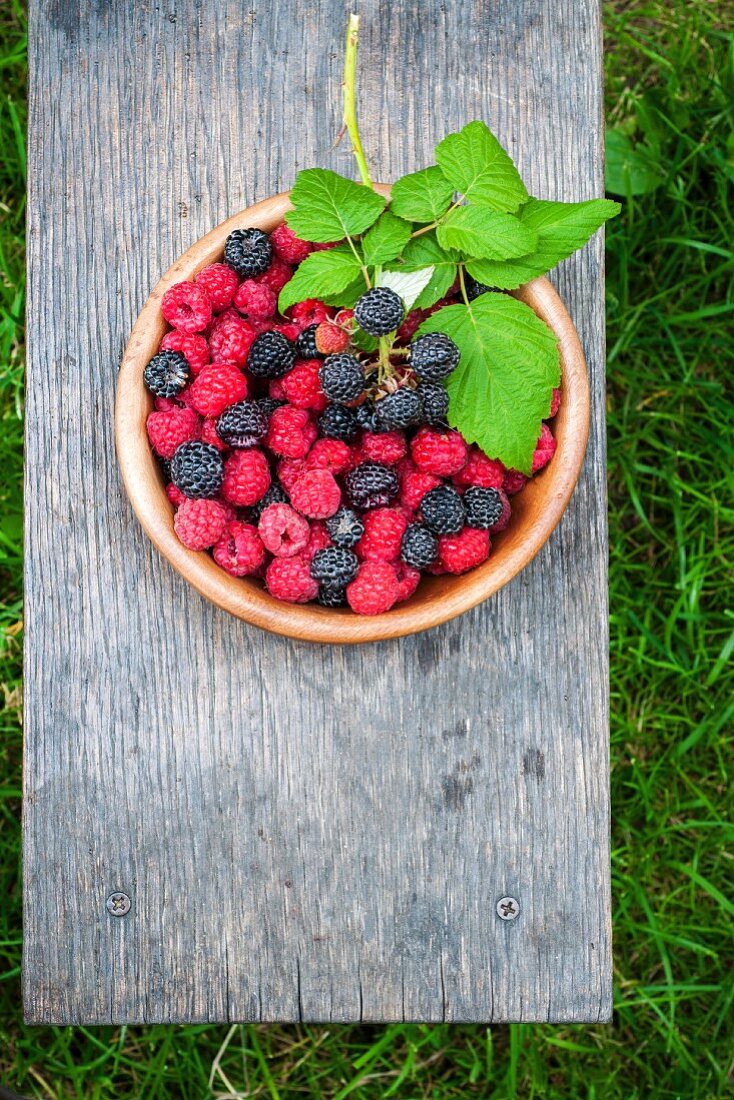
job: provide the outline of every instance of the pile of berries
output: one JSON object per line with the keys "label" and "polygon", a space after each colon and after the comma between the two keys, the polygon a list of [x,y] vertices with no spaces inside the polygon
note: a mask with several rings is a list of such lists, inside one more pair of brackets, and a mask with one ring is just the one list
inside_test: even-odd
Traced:
{"label": "pile of berries", "polygon": [[[190,550],[210,551],[218,565],[232,575],[260,577],[273,597],[290,602],[317,601],[328,608],[348,605],[357,614],[380,614],[414,593],[423,572],[461,574],[481,564],[490,554],[492,535],[504,529],[510,520],[510,496],[522,489],[527,477],[491,459],[448,427],[446,380],[459,361],[459,350],[445,334],[414,335],[427,314],[454,300],[456,287],[430,310],[405,312],[401,298],[386,286],[365,291],[352,310],[336,310],[315,299],[299,302],[282,317],[277,314],[277,295],[312,249],[329,247],[299,240],[284,223],[268,235],[256,227],[236,230],[227,240],[222,261],[202,269],[192,282],[177,283],[163,295],[162,313],[170,328],[144,372],[144,382],[156,400],[146,425],[150,442],[165,471],[177,535]],[[395,335],[385,360],[358,350],[352,339],[357,326],[372,337]],[[534,473],[554,455],[555,439],[544,423],[533,461]],[[549,416],[555,416],[560,398],[556,392]]]}

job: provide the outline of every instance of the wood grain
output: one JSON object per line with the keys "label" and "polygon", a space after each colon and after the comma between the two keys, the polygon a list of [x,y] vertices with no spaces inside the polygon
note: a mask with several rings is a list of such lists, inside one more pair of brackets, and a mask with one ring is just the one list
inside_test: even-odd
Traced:
{"label": "wood grain", "polygon": [[[429,633],[369,646],[316,646],[266,634],[221,612],[195,594],[148,543],[123,495],[114,455],[112,422],[116,366],[133,322],[156,280],[178,255],[226,216],[290,185],[298,168],[318,164],[352,171],[347,152],[335,149],[344,3],[308,0],[297,6],[187,0],[168,5],[37,0],[32,4],[29,166],[29,315],[45,321],[29,330],[24,1001],[32,1023],[241,1020],[604,1020],[610,1013],[606,584],[602,243],[599,237],[554,276],[583,340],[592,380],[592,434],[582,478],[559,528],[529,568],[484,605]],[[363,0],[362,136],[377,179],[428,163],[436,140],[473,117],[484,117],[509,147],[533,192],[549,198],[586,199],[601,192],[599,10],[577,0],[501,0],[493,4]],[[104,899],[115,889],[130,894],[133,908],[124,919],[108,915]],[[519,899],[522,915],[511,923],[498,920],[494,903],[505,894]]]}

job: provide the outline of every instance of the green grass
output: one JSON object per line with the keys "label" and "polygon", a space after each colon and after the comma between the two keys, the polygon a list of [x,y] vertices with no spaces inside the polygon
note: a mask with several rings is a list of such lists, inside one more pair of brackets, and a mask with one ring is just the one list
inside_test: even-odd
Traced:
{"label": "green grass", "polygon": [[727,775],[734,723],[733,507],[734,331],[732,188],[734,181],[734,46],[724,33],[730,2],[616,3],[606,7],[608,118],[614,133],[610,172],[615,189],[633,185],[622,216],[610,229],[608,263],[610,510],[612,642],[612,793],[616,1012],[610,1027],[233,1027],[25,1029],[19,1010],[20,909],[19,880],[20,421],[22,385],[24,19],[21,7],[8,1],[0,12],[0,366],[0,561],[3,601],[0,605],[3,775],[0,779],[0,892],[11,900],[0,915],[0,1080],[27,1096],[96,1098],[313,1097],[599,1097],[717,1097],[731,1094],[734,1045],[732,800]]}

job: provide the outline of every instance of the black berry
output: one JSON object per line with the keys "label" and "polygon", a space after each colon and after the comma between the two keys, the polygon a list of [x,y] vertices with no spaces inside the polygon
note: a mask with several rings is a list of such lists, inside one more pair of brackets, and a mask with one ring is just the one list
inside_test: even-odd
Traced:
{"label": "black berry", "polygon": [[325,584],[320,584],[317,599],[319,604],[328,608],[336,608],[346,605],[346,591],[345,587],[339,585]]}
{"label": "black berry", "polygon": [[423,418],[426,423],[433,426],[444,428],[448,426],[447,417],[449,402],[449,396],[447,390],[439,383],[425,383],[418,387],[417,392],[422,400],[423,410]]}
{"label": "black berry", "polygon": [[497,489],[490,487],[486,488],[474,486],[467,489],[463,497],[467,525],[474,528],[488,530],[498,522],[503,512],[503,501]]}
{"label": "black berry", "polygon": [[399,483],[397,475],[393,469],[380,463],[364,462],[346,474],[344,481],[347,497],[353,507],[365,510],[386,505],[399,493]]}
{"label": "black berry", "polygon": [[363,393],[365,385],[365,378],[363,370],[358,360],[353,356],[346,353],[328,355],[319,371],[319,378],[323,392],[330,401],[338,403],[345,403],[355,400]]}
{"label": "black berry", "polygon": [[295,364],[296,352],[293,343],[281,333],[273,331],[268,331],[257,335],[251,346],[247,360],[247,368],[254,377],[271,379],[283,377]]}
{"label": "black berry", "polygon": [[217,434],[224,443],[236,448],[249,448],[254,446],[267,434],[268,422],[268,417],[265,410],[258,401],[242,401],[228,407],[217,419],[216,428]]}
{"label": "black berry", "polygon": [[369,432],[376,433],[381,431],[377,418],[374,404],[370,401],[366,401],[355,408],[357,421],[360,427]]}
{"label": "black berry", "polygon": [[171,479],[174,485],[186,496],[194,499],[215,497],[221,488],[224,476],[224,465],[219,451],[212,445],[196,441],[182,443],[174,454],[171,464]]}
{"label": "black berry", "polygon": [[419,394],[414,390],[403,388],[385,396],[375,403],[375,413],[377,421],[383,430],[403,429],[421,422],[423,412],[422,403]]}
{"label": "black berry", "polygon": [[144,383],[148,390],[156,396],[169,399],[178,396],[184,389],[188,383],[190,376],[190,368],[188,362],[182,354],[175,351],[168,350],[157,353],[145,367],[143,377]]}
{"label": "black berry", "polygon": [[459,348],[449,337],[441,333],[428,333],[416,339],[410,346],[410,364],[414,372],[422,382],[438,382],[448,377],[458,364],[460,356]]}
{"label": "black berry", "polygon": [[357,301],[354,308],[354,319],[361,329],[370,335],[378,337],[386,335],[396,330],[403,321],[405,313],[403,302],[396,292],[386,287],[377,287],[366,291]]}
{"label": "black berry", "polygon": [[482,294],[488,292],[491,288],[486,285],[479,282],[470,276],[467,276],[465,280],[465,289],[467,298],[470,302],[474,300]]}
{"label": "black berry", "polygon": [[322,354],[318,351],[315,340],[315,335],[318,324],[312,324],[306,328],[300,333],[295,342],[296,353],[298,357],[308,359],[321,358]]}
{"label": "black berry", "polygon": [[460,494],[452,486],[442,485],[428,491],[421,500],[420,509],[424,524],[437,534],[447,534],[458,533],[464,525],[465,519],[465,511]]}
{"label": "black berry", "polygon": [[283,406],[286,402],[281,400],[277,400],[267,396],[256,399],[255,403],[263,412],[266,418],[268,422],[274,411],[279,407]]}
{"label": "black berry", "polygon": [[329,404],[318,419],[318,428],[321,435],[328,438],[335,438],[344,441],[350,441],[356,436],[359,430],[359,426],[356,415],[353,410],[337,404]]}
{"label": "black berry", "polygon": [[402,538],[400,557],[403,562],[416,569],[424,569],[433,564],[438,556],[438,540],[436,535],[422,524],[414,523],[407,526]]}
{"label": "black berry", "polygon": [[246,228],[233,231],[226,240],[224,251],[224,261],[241,276],[247,278],[253,278],[265,272],[272,262],[272,246],[268,237],[262,230],[255,228]]}
{"label": "black berry", "polygon": [[282,485],[279,481],[273,481],[263,496],[250,510],[251,522],[257,525],[265,508],[274,503],[289,503],[290,499]]}
{"label": "black berry", "polygon": [[320,583],[344,587],[355,577],[359,567],[359,562],[356,555],[352,550],[333,546],[318,551],[314,554],[310,567],[311,576]]}
{"label": "black berry", "polygon": [[342,506],[333,516],[326,520],[326,529],[334,544],[338,547],[352,549],[364,534],[364,524],[355,512],[348,508]]}

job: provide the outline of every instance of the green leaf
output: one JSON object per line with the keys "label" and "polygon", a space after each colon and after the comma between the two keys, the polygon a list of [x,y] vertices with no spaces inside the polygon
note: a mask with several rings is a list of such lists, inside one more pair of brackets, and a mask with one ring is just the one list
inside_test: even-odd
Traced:
{"label": "green leaf", "polygon": [[443,215],[451,203],[454,189],[438,166],[432,166],[420,171],[406,175],[396,181],[391,188],[391,208],[394,213],[413,222],[426,223],[435,221]]}
{"label": "green leaf", "polygon": [[363,275],[360,271],[359,277],[341,291],[332,294],[328,293],[321,296],[321,300],[327,305],[340,308],[353,308],[359,298],[367,290],[367,284]]}
{"label": "green leaf", "polygon": [[377,350],[379,346],[379,339],[366,333],[361,328],[356,328],[353,333],[351,339],[353,344],[358,348],[366,352],[371,353]]}
{"label": "green leaf", "polygon": [[485,453],[508,466],[530,474],[533,453],[541,428],[542,421],[550,406],[552,391],[560,382],[560,357],[554,332],[526,305],[506,295],[484,294],[469,305],[454,305],[443,308],[425,320],[418,332],[443,332],[455,341],[461,352],[459,364],[446,383],[450,398],[449,421],[470,442],[476,442]]}
{"label": "green leaf", "polygon": [[575,203],[552,202],[531,198],[518,213],[521,223],[537,234],[538,242],[534,252],[520,258],[497,261],[486,259],[477,259],[467,262],[467,271],[480,282],[501,289],[513,289],[546,272],[585,244],[604,222],[619,212],[620,204],[608,199],[596,199]]}
{"label": "green leaf", "polygon": [[433,275],[414,303],[414,308],[427,309],[446,294],[456,278],[459,256],[450,250],[443,250],[437,242],[435,231],[412,239],[403,251],[403,270],[414,271],[429,266],[433,266]]}
{"label": "green leaf", "polygon": [[449,135],[440,142],[436,149],[436,158],[444,175],[454,190],[461,192],[471,203],[503,212],[514,212],[529,196],[515,165],[483,121],[474,121],[465,126],[459,133]]}
{"label": "green leaf", "polygon": [[411,237],[412,229],[410,223],[386,210],[364,236],[362,246],[366,264],[371,266],[384,264],[396,258],[401,252]]}
{"label": "green leaf", "polygon": [[341,240],[347,236],[354,236],[365,232],[377,219],[385,206],[385,199],[370,189],[329,170],[316,168],[299,171],[290,197],[294,208],[285,215],[286,224],[303,240],[323,243]]}
{"label": "green leaf", "polygon": [[407,311],[411,309],[418,298],[429,283],[433,275],[434,270],[432,266],[409,271],[383,270],[378,279],[376,285],[390,288],[401,298]]}
{"label": "green leaf", "polygon": [[606,141],[605,187],[607,191],[626,197],[632,195],[641,195],[654,191],[663,181],[664,177],[659,164],[649,147],[643,144],[633,144],[625,133],[618,129],[607,130]]}
{"label": "green leaf", "polygon": [[461,206],[449,213],[437,229],[437,238],[442,247],[458,249],[472,257],[483,257],[500,260],[526,255],[534,249],[537,243],[537,233],[521,223],[516,216],[475,206]]}
{"label": "green leaf", "polygon": [[361,272],[360,260],[349,247],[337,247],[332,249],[312,253],[297,267],[293,276],[280,292],[278,306],[281,313],[297,302],[305,299],[331,297],[338,295],[356,281]]}

